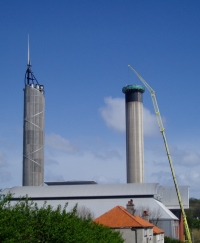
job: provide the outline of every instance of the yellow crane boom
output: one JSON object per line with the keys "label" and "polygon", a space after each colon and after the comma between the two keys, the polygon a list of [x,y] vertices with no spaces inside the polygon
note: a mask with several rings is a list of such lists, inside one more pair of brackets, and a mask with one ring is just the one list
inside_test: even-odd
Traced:
{"label": "yellow crane boom", "polygon": [[164,125],[163,124],[161,115],[159,109],[156,97],[155,92],[151,87],[140,75],[131,65],[128,65],[128,66],[136,75],[150,92],[153,104],[157,119],[160,130],[161,133],[163,138],[166,151],[168,159],[170,166],[173,179],[177,195],[179,203],[182,213],[183,217],[183,221],[187,238],[188,242],[191,243],[192,243],[190,232],[188,225],[186,216],[185,211],[183,206],[181,197],[178,185],[176,178],[175,173],[173,166],[172,160],[169,149],[165,133]]}

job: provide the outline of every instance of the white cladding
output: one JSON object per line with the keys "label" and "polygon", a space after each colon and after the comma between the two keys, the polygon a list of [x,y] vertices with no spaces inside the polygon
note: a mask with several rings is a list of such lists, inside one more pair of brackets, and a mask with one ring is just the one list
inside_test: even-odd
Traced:
{"label": "white cladding", "polygon": [[101,196],[123,196],[132,195],[136,196],[151,195],[157,198],[158,189],[160,188],[158,183],[130,183],[128,184],[101,184],[79,185],[74,185],[52,186],[45,186],[37,187],[33,186],[27,187],[18,187],[8,188],[3,191],[3,194],[7,194],[9,191],[12,195],[14,193],[13,198],[17,198],[21,196],[25,196],[27,194],[31,197],[83,197],[88,196],[92,197]]}
{"label": "white cladding", "polygon": [[[128,199],[133,199],[136,207],[139,205],[145,206],[150,205],[153,207],[158,204],[163,203],[161,204],[170,209],[175,209],[179,207],[179,205],[176,194],[175,195],[176,191],[174,187],[162,187],[157,183],[131,183],[127,184],[110,184],[104,185],[100,184],[82,185],[75,185],[53,186],[44,186],[38,187],[34,186],[24,187],[16,187],[4,189],[5,190],[1,193],[5,195],[11,193],[16,200],[21,197],[25,197],[27,195],[32,199],[36,198],[43,203],[43,201],[47,199],[51,201],[54,205],[58,205],[61,201],[77,203],[87,202],[86,205],[98,208],[100,202],[104,204],[106,202],[107,206],[103,213],[115,206],[122,206],[126,205]],[[182,198],[182,202],[185,208],[189,208],[189,192],[188,194],[189,187],[185,186],[179,186]],[[173,206],[165,199],[170,198],[175,201],[174,202]],[[153,206],[151,203],[151,197],[154,201]],[[103,210],[103,205],[101,205],[101,206]],[[165,217],[164,213],[162,217]]]}
{"label": "white cladding", "polygon": [[[163,187],[163,194],[162,201],[164,205],[168,208],[173,209],[180,209],[180,208],[176,191],[174,187],[175,186],[167,186]],[[186,209],[190,208],[189,207],[189,186],[179,186],[179,189],[183,206]]]}
{"label": "white cladding", "polygon": [[36,86],[35,88],[33,84],[29,85],[26,85],[24,91],[24,118],[23,151],[23,186],[38,186],[43,185],[44,179],[44,94],[43,89],[41,90]]}
{"label": "white cladding", "polygon": [[127,168],[127,183],[143,183],[144,181],[144,154],[143,133],[143,106],[142,102],[136,101],[132,102],[127,102],[126,105],[126,140]]}

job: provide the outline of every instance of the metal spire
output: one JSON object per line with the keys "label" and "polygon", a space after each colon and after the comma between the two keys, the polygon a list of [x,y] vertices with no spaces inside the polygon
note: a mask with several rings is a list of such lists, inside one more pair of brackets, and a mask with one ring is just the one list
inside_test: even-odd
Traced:
{"label": "metal spire", "polygon": [[30,54],[30,50],[29,37],[29,33],[28,36],[28,58],[27,69],[25,75],[25,85],[36,84],[38,84],[38,82],[34,75],[33,74],[32,70],[31,69],[31,65]]}
{"label": "metal spire", "polygon": [[28,64],[26,65],[31,66],[30,55],[30,50],[29,37],[29,33],[28,36]]}

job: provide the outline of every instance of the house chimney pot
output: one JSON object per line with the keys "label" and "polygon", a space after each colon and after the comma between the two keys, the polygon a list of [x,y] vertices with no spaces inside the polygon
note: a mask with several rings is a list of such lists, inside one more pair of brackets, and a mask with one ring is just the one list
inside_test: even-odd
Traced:
{"label": "house chimney pot", "polygon": [[149,222],[149,218],[148,211],[145,210],[143,213],[142,218],[147,221]]}
{"label": "house chimney pot", "polygon": [[134,215],[135,211],[133,201],[131,198],[130,202],[129,200],[126,206],[127,211],[131,214]]}

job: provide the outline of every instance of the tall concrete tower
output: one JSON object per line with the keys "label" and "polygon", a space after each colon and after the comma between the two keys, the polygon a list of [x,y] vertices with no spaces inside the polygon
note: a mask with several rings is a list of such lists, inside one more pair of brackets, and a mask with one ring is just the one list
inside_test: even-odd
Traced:
{"label": "tall concrete tower", "polygon": [[23,183],[22,181],[23,186],[39,186],[43,185],[44,181],[44,107],[45,103],[44,94],[44,86],[39,84],[32,72],[31,67],[29,46],[28,42],[28,62],[27,69],[25,75],[24,101],[24,110],[23,133]]}
{"label": "tall concrete tower", "polygon": [[143,86],[137,85],[128,85],[122,88],[122,92],[125,93],[126,118],[126,153],[127,175],[127,183],[144,183],[144,156],[143,133],[143,110],[142,95],[145,90]]}

